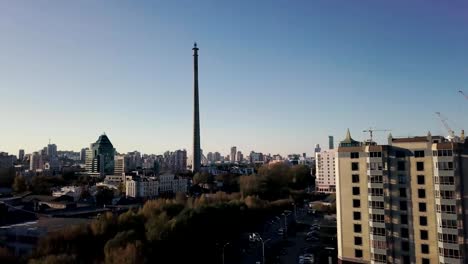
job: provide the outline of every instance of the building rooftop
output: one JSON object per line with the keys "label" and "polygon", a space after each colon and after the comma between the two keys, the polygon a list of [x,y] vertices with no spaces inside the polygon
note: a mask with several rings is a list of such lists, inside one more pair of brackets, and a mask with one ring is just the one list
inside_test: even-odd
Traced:
{"label": "building rooftop", "polygon": [[351,130],[347,129],[346,138],[342,141],[340,143],[340,147],[349,147],[358,146],[362,145],[362,143],[355,140],[351,137],[350,131]]}

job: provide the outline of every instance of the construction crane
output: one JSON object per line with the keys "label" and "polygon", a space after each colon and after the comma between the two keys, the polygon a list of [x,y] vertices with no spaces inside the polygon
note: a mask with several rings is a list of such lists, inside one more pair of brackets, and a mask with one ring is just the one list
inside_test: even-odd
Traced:
{"label": "construction crane", "polygon": [[435,112],[435,113],[439,118],[446,129],[448,131],[449,135],[448,134],[447,138],[449,141],[453,141],[455,138],[455,134],[454,132],[448,124],[447,120],[448,120],[447,118],[443,116],[440,112]]}
{"label": "construction crane", "polygon": [[460,91],[458,92],[464,96],[467,101],[468,99],[468,95],[466,95],[462,90],[458,90]]}
{"label": "construction crane", "polygon": [[388,132],[392,130],[382,129],[376,129],[370,128],[366,130],[363,130],[363,132],[369,133],[370,137],[370,138],[369,142],[373,142],[373,133],[376,132]]}

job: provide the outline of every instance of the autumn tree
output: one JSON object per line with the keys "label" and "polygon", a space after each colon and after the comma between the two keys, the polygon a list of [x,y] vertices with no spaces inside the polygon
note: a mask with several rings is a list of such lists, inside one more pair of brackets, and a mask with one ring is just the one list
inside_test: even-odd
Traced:
{"label": "autumn tree", "polygon": [[12,186],[13,190],[17,193],[19,193],[27,191],[27,184],[25,179],[24,176],[20,175],[16,175],[18,176],[15,176],[14,181]]}

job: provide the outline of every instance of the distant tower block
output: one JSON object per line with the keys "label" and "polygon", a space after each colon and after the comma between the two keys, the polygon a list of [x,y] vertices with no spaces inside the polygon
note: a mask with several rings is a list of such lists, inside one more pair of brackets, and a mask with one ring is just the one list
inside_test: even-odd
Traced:
{"label": "distant tower block", "polygon": [[329,136],[329,148],[330,150],[334,149],[334,137],[333,136]]}

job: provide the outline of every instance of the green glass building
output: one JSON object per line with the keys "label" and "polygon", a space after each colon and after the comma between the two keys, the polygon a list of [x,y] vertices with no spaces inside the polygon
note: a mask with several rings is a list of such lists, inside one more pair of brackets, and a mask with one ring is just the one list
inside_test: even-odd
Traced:
{"label": "green glass building", "polygon": [[96,142],[91,144],[89,149],[86,154],[86,167],[87,173],[94,176],[98,176],[113,175],[115,163],[114,162],[115,153],[115,149],[107,136],[103,133]]}

